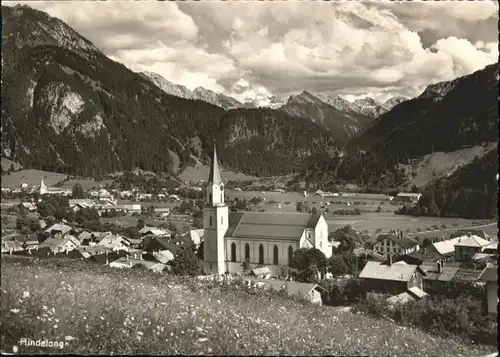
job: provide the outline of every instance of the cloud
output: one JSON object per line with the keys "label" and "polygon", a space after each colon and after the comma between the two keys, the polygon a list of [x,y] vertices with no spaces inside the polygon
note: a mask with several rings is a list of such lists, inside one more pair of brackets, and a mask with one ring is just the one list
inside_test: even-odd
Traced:
{"label": "cloud", "polygon": [[348,96],[359,96],[365,93],[383,100],[393,95],[418,95],[428,84],[451,79],[468,74],[498,60],[497,26],[499,5],[491,1],[475,2],[251,2],[89,2],[78,2],[78,12],[74,8],[74,4],[63,2],[29,2],[30,6],[40,9],[60,18],[96,44],[106,54],[123,63],[133,70],[157,72],[172,82],[182,84],[191,89],[200,86],[230,95],[241,101],[257,100],[264,101],[270,96],[300,92],[304,90]]}

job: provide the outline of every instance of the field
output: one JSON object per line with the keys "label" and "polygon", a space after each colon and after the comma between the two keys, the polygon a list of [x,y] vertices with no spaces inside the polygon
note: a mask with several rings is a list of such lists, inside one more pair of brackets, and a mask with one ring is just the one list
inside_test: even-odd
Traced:
{"label": "field", "polygon": [[[12,189],[18,187],[23,183],[25,183],[29,186],[39,186],[42,177],[46,186],[52,186],[66,179],[67,175],[65,174],[51,172],[32,169],[27,169],[14,172],[7,175],[2,175],[1,182],[2,180],[2,187]],[[112,183],[112,180],[105,180],[97,182],[91,179],[82,179],[78,180],[73,180],[65,181],[61,187],[64,188],[71,189],[77,182],[81,184],[83,188],[87,190],[93,187],[98,187],[107,183]]]}
{"label": "field", "polygon": [[[376,319],[331,308],[309,305],[283,296],[263,294],[223,284],[202,281],[192,278],[181,279],[166,275],[149,273],[138,270],[122,271],[77,261],[40,261],[2,258],[1,295],[1,352],[73,354],[158,354],[268,355],[346,355],[479,356],[491,352],[492,347],[467,345],[457,339],[446,339],[435,337],[415,329],[399,326],[392,321]],[[21,337],[64,342],[63,349],[20,346],[18,342]]]}
{"label": "field", "polygon": [[[227,189],[226,196],[233,198],[244,198],[248,200],[254,197],[263,197],[267,199],[255,208],[261,208],[268,212],[296,212],[296,201],[305,201],[312,207],[316,207],[320,213],[325,211],[320,206],[320,202],[350,202],[350,207],[343,203],[334,203],[328,206],[330,211],[341,209],[350,209],[358,208],[364,212],[360,215],[343,216],[324,213],[325,218],[329,226],[329,232],[349,224],[358,230],[373,234],[380,230],[384,232],[396,229],[401,230],[407,233],[437,235],[442,231],[448,234],[452,231],[461,228],[469,228],[478,225],[476,220],[456,218],[432,217],[414,217],[394,214],[395,210],[399,207],[384,199],[385,195],[377,194],[358,194],[352,197],[335,197],[323,198],[319,196],[304,197],[298,193],[259,192],[255,191],[241,192]],[[485,227],[481,227],[487,234],[497,236],[497,225],[493,223]],[[272,201],[282,203],[281,209],[275,204],[268,204]],[[382,212],[374,212],[380,205]],[[286,206],[284,202],[290,202]]]}

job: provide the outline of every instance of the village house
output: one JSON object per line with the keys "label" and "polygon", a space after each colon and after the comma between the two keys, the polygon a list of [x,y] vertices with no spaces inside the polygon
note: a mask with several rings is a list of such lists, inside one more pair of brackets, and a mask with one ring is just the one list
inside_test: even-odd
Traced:
{"label": "village house", "polygon": [[189,233],[191,239],[193,243],[196,247],[200,247],[199,246],[203,240],[204,229],[191,229]]}
{"label": "village house", "polygon": [[33,212],[37,210],[37,208],[35,204],[31,202],[22,202],[17,206],[22,210],[27,210],[31,212]]}
{"label": "village house", "polygon": [[462,237],[457,237],[433,243],[428,247],[428,250],[432,251],[433,250],[442,256],[450,256],[450,257],[455,255],[455,245],[459,243],[461,241]]}
{"label": "village house", "polygon": [[170,213],[170,208],[166,207],[155,207],[154,212],[156,216],[161,217],[167,217]]}
{"label": "village house", "polygon": [[425,272],[425,276],[423,276],[424,284],[424,290],[429,293],[439,291],[444,285],[449,283],[453,281],[458,272],[460,268],[459,263],[448,263],[445,259],[441,258],[440,260],[434,263],[426,262],[420,265],[420,268]]}
{"label": "village house", "polygon": [[481,238],[486,240],[490,240],[490,238],[488,234],[487,235],[485,231],[478,229],[460,229],[450,234],[450,239],[458,237],[468,236],[470,235],[477,236]]}
{"label": "village house", "polygon": [[369,261],[360,273],[358,278],[362,279],[365,290],[370,293],[396,295],[407,292],[414,295],[418,296],[422,295],[423,289],[423,277],[425,274],[420,267],[414,265],[410,265],[403,262],[398,262],[390,264],[385,264],[377,262]]}
{"label": "village house", "polygon": [[123,269],[124,268],[131,268],[135,266],[141,266],[150,271],[157,272],[161,272],[165,269],[165,265],[161,263],[157,262],[147,261],[148,260],[130,258],[128,257],[123,257],[116,260],[108,264],[110,267]]}
{"label": "village house", "polygon": [[38,245],[38,249],[49,248],[53,253],[57,253],[69,251],[77,248],[80,244],[78,240],[72,236],[68,235],[61,239],[50,237],[43,242]]}
{"label": "village house", "polygon": [[120,250],[125,251],[129,251],[130,249],[130,243],[126,239],[119,235],[116,235],[110,234],[101,239],[97,245],[98,246],[103,246],[112,250],[113,251],[118,251]]}
{"label": "village house", "polygon": [[253,285],[261,288],[264,290],[285,291],[288,295],[293,296],[297,296],[310,302],[321,306],[323,302],[322,301],[321,291],[324,290],[318,285],[313,283],[291,282],[293,281],[274,280],[251,279],[246,281],[249,285]]}
{"label": "village house", "polygon": [[50,236],[59,237],[65,236],[67,234],[71,232],[73,228],[70,226],[63,224],[55,224],[45,230],[45,233],[49,234]]}
{"label": "village house", "polygon": [[497,308],[499,300],[498,295],[498,268],[496,265],[488,266],[484,269],[478,279],[486,283],[486,288],[487,310],[488,314],[493,316],[497,316]]}
{"label": "village house", "polygon": [[379,235],[376,240],[372,247],[372,250],[380,254],[385,255],[400,255],[409,254],[418,251],[420,247],[418,242],[408,237],[404,236],[402,231],[395,231],[394,233],[384,234]]}
{"label": "village house", "polygon": [[489,241],[474,235],[467,235],[469,236],[458,237],[458,241],[455,245],[455,259],[461,261],[467,261],[472,259],[476,253],[480,253],[483,249],[492,243]]}
{"label": "village house", "polygon": [[168,251],[175,255],[180,248],[179,246],[169,241],[169,237],[152,236],[148,236],[143,239],[140,247],[143,251],[150,252],[164,252]]}
{"label": "village house", "polygon": [[151,235],[156,236],[169,237],[171,236],[171,232],[170,230],[155,228],[157,227],[144,227],[138,231],[141,236]]}
{"label": "village house", "polygon": [[419,201],[422,195],[421,193],[411,193],[401,192],[397,194],[392,201],[397,202],[416,203]]}

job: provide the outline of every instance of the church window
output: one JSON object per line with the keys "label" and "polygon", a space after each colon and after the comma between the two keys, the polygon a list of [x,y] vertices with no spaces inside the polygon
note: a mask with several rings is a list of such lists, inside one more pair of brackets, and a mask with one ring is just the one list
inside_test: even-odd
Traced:
{"label": "church window", "polygon": [[259,249],[259,264],[264,264],[264,248],[262,244],[260,244]]}
{"label": "church window", "polygon": [[245,260],[251,261],[250,260],[250,247],[248,243],[246,243],[245,246]]}
{"label": "church window", "polygon": [[274,265],[278,265],[279,263],[279,255],[278,246],[276,245],[274,245],[273,254],[273,263]]}
{"label": "church window", "polygon": [[209,219],[209,225],[212,226],[212,216],[210,216]]}
{"label": "church window", "polygon": [[293,259],[293,247],[291,246],[289,246],[288,251],[288,264],[290,265]]}
{"label": "church window", "polygon": [[233,242],[231,245],[231,260],[232,262],[236,262],[236,244]]}

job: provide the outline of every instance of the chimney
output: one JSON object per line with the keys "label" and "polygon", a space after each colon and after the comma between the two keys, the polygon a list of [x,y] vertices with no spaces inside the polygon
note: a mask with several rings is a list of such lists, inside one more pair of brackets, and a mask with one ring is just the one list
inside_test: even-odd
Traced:
{"label": "chimney", "polygon": [[470,233],[469,231],[467,234],[468,237],[471,237],[472,235],[471,231]]}
{"label": "chimney", "polygon": [[129,261],[129,267],[132,267],[132,262]]}
{"label": "chimney", "polygon": [[106,263],[104,264],[108,265],[109,263],[107,256],[106,258]]}
{"label": "chimney", "polygon": [[399,231],[399,234],[400,238],[403,238],[403,231]]}
{"label": "chimney", "polygon": [[439,274],[443,273],[442,272],[442,265],[441,261],[438,261],[437,265],[438,273]]}

